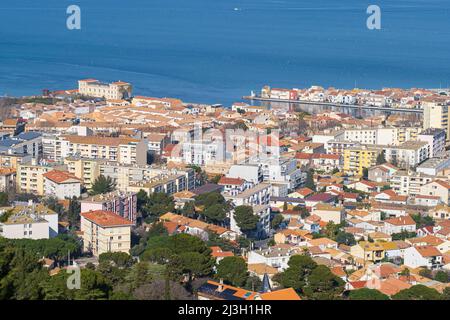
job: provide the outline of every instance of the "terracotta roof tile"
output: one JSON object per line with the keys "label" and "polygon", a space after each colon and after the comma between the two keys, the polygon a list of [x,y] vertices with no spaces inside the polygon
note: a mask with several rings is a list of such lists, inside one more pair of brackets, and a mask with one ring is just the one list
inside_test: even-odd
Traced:
{"label": "terracotta roof tile", "polygon": [[81,213],[81,216],[97,225],[104,227],[127,226],[132,226],[133,224],[132,222],[112,212],[100,210],[95,210],[97,211],[92,211]]}

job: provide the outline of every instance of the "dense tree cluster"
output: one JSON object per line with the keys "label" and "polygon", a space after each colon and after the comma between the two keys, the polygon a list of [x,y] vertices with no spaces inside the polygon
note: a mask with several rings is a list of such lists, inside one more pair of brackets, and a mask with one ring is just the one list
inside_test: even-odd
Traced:
{"label": "dense tree cluster", "polygon": [[344,281],[340,278],[336,276],[325,266],[319,265],[310,257],[306,255],[296,255],[291,257],[288,263],[288,267],[285,271],[274,276],[276,281],[283,287],[292,287],[302,296],[315,300],[332,299],[336,299],[340,298],[344,290]]}
{"label": "dense tree cluster", "polygon": [[173,197],[168,195],[165,193],[152,193],[149,197],[145,192],[141,190],[137,195],[138,199],[138,210],[145,222],[150,223],[157,221],[160,216],[168,212],[173,212],[175,209],[175,205]]}
{"label": "dense tree cluster", "polygon": [[227,214],[230,210],[231,206],[219,192],[212,192],[208,193],[205,193],[197,196],[195,200],[195,205],[203,210],[199,213],[200,217],[208,222],[218,224],[223,224],[226,222]]}

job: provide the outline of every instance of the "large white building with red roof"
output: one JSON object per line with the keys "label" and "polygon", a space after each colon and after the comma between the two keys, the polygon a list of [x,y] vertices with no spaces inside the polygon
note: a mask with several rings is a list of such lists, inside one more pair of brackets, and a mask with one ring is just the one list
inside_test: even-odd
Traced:
{"label": "large white building with red roof", "polygon": [[44,191],[45,195],[55,197],[60,200],[65,199],[70,199],[74,197],[80,197],[81,184],[81,180],[68,172],[57,170],[53,170],[43,174],[44,182]]}
{"label": "large white building with red roof", "polygon": [[87,252],[91,252],[94,256],[98,256],[103,253],[110,252],[122,252],[129,253],[131,246],[131,228],[133,223],[127,219],[123,218],[112,212],[100,210],[81,213],[81,229],[83,241],[83,249]]}

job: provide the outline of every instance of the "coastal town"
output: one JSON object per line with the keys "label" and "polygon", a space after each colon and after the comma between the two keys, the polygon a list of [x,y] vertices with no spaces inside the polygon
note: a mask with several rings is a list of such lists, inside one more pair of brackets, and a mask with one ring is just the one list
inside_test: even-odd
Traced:
{"label": "coastal town", "polygon": [[259,95],[252,91],[251,95],[243,98],[250,100],[275,101],[284,101],[314,104],[324,104],[337,106],[356,107],[363,107],[371,109],[414,111],[421,111],[426,103],[446,103],[450,90],[445,88],[435,89],[429,89],[413,88],[409,89],[393,88],[384,88],[380,90],[372,90],[356,88],[350,90],[346,89],[340,89],[332,87],[326,88],[319,86],[313,86],[309,88],[300,89],[296,88],[291,89],[281,88],[272,88],[269,86],[264,86]]}
{"label": "coastal town", "polygon": [[[133,84],[123,81],[105,83],[95,79],[79,80],[77,89],[44,90],[41,96],[0,99],[0,299],[119,300],[450,300],[450,91],[435,89],[417,89],[345,90],[315,86],[307,89],[277,89],[266,86],[246,99],[266,101],[252,104],[238,101],[229,106],[186,102],[179,99],[134,95]],[[283,101],[293,101],[381,108],[379,112],[362,118],[334,110],[307,112],[289,104],[269,103]],[[79,286],[69,284],[79,270]],[[408,112],[403,109],[416,110],[420,116]],[[383,112],[386,107],[398,112]]]}

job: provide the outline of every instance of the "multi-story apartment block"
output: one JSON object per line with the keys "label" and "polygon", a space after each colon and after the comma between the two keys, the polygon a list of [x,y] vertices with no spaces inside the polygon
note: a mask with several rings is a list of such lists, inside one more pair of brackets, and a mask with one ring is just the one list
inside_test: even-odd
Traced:
{"label": "multi-story apartment block", "polygon": [[52,165],[45,163],[38,164],[34,159],[31,163],[21,164],[17,167],[16,182],[16,188],[17,192],[22,193],[30,193],[38,195],[44,195],[44,174],[55,169],[62,169],[58,164]]}
{"label": "multi-story apartment block", "polygon": [[398,194],[404,196],[408,195],[409,196],[414,196],[420,193],[420,188],[425,185],[432,181],[436,177],[427,175],[420,173],[408,171],[398,171],[392,176],[390,181],[392,189]]}
{"label": "multi-story apartment block", "polygon": [[231,178],[242,179],[250,183],[257,184],[264,181],[263,171],[261,165],[257,164],[251,164],[245,163],[247,164],[242,164],[232,165],[229,169],[228,174],[227,172],[227,177]]}
{"label": "multi-story apartment block", "polygon": [[418,166],[417,165],[416,171],[424,174],[437,176],[440,175],[444,175],[444,172],[450,168],[450,154],[437,158],[430,158],[425,161]]}
{"label": "multi-story apartment block", "polygon": [[79,86],[79,94],[88,96],[93,97],[104,98],[108,100],[116,100],[127,99],[131,98],[132,94],[132,84],[120,81],[111,83],[109,84],[101,82],[95,79],[86,79],[84,80],[79,80],[78,84]]}
{"label": "multi-story apartment block", "polygon": [[14,169],[17,169],[17,166],[22,163],[26,163],[31,162],[32,158],[33,157],[29,154],[14,154],[11,152],[8,152],[4,153],[0,153],[0,166],[2,167],[6,167]]}
{"label": "multi-story apartment block", "polygon": [[344,139],[342,140],[349,141],[358,142],[362,144],[366,144],[373,145],[377,144],[380,145],[386,145],[391,146],[398,145],[407,141],[413,140],[417,140],[417,136],[422,130],[422,128],[414,127],[381,127],[377,128],[371,128],[353,129],[349,129],[345,130]]}
{"label": "multi-story apartment block", "polygon": [[0,192],[8,192],[11,190],[15,190],[16,178],[16,170],[12,168],[6,168],[0,167]]}
{"label": "multi-story apartment block", "polygon": [[182,158],[184,163],[188,164],[192,164],[202,166],[206,165],[210,163],[221,162],[225,162],[226,159],[225,154],[225,143],[221,141],[208,141],[190,142],[184,142],[182,146]]}
{"label": "multi-story apartment block", "polygon": [[35,159],[41,159],[43,151],[42,146],[42,134],[37,132],[23,132],[18,135],[13,137],[5,136],[0,140],[0,152],[8,154],[20,154],[29,155]]}
{"label": "multi-story apartment block", "polygon": [[64,163],[67,167],[67,171],[78,178],[82,180],[84,187],[91,190],[92,185],[97,178],[100,174],[100,164],[106,162],[106,160],[96,159],[90,159],[72,156],[70,156],[64,159]]}
{"label": "multi-story apartment block", "polygon": [[[166,167],[148,166],[143,166],[121,165],[111,162],[105,162],[100,165],[100,174],[106,177],[110,177],[116,184],[117,190],[124,191],[138,192],[140,188],[146,190],[160,190],[150,192],[165,192],[162,190],[168,190],[168,193],[173,193],[188,190],[193,190],[195,187],[195,174],[194,170],[189,168],[183,169],[167,169]],[[147,184],[147,188],[143,186]]]}
{"label": "multi-story apartment block", "polygon": [[264,182],[274,184],[285,184],[289,192],[297,188],[304,180],[306,178],[304,173],[299,169],[297,167],[297,159],[281,157],[282,158],[269,158],[267,159],[253,158],[249,160],[249,164],[257,165],[261,166],[263,179]]}
{"label": "multi-story apartment block", "polygon": [[335,154],[342,155],[344,152],[344,150],[354,147],[358,146],[360,144],[359,143],[355,141],[337,140],[329,140],[325,145],[325,149],[327,154]]}
{"label": "multi-story apartment block", "polygon": [[244,205],[248,206],[261,205],[268,205],[270,200],[272,186],[266,183],[261,183],[251,188],[249,188],[240,193],[236,195],[224,194],[224,199],[232,201],[235,206],[239,206]]}
{"label": "multi-story apartment block", "polygon": [[96,211],[100,210],[112,212],[134,223],[136,222],[137,214],[137,194],[133,192],[124,192],[117,191],[104,194],[95,195],[80,201],[82,213],[92,211]]}
{"label": "multi-story apartment block", "polygon": [[450,124],[449,121],[448,105],[440,104],[434,102],[430,102],[424,101],[422,104],[424,112],[423,124],[423,128],[426,129],[432,128],[439,129],[444,129],[448,141],[450,137],[449,132],[450,132],[449,127]]}
{"label": "multi-story apartment block", "polygon": [[122,252],[129,253],[131,245],[131,228],[133,224],[131,221],[121,217],[113,212],[105,211],[99,210],[101,211],[92,211],[81,213],[81,228],[83,240],[83,248],[85,252],[90,252],[97,257],[103,253],[110,252]]}
{"label": "multi-story apartment block", "polygon": [[80,198],[81,190],[81,180],[68,172],[57,170],[53,170],[43,174],[44,182],[44,194],[48,196],[52,196],[58,199],[72,199],[73,197]]}
{"label": "multi-story apartment block", "polygon": [[0,213],[0,217],[4,215],[8,215],[4,222],[0,223],[0,236],[10,239],[48,239],[58,235],[58,214],[43,205],[30,203],[28,206],[18,206],[11,208],[3,208]]}
{"label": "multi-story apartment block", "polygon": [[79,136],[67,135],[65,136],[53,137],[52,141],[50,136],[46,142],[45,153],[45,158],[57,161],[61,161],[68,156],[76,156],[91,159],[103,159],[111,161],[115,161],[122,164],[134,164],[145,165],[147,162],[147,143],[143,140],[120,137],[116,138],[112,137]]}
{"label": "multi-story apartment block", "polygon": [[179,192],[188,190],[188,181],[186,175],[183,173],[179,173],[177,174],[162,174],[158,176],[153,177],[148,180],[130,182],[127,188],[127,192],[128,191],[138,192],[140,190],[144,190],[147,194],[158,193],[165,193],[169,195]]}
{"label": "multi-story apartment block", "polygon": [[385,155],[385,159],[389,162],[400,168],[405,169],[413,168],[422,162],[429,158],[429,146],[427,142],[419,141],[408,141],[398,146],[380,146],[380,151],[384,149]]}
{"label": "multi-story apartment block", "polygon": [[378,156],[381,152],[379,149],[364,145],[359,145],[344,150],[344,171],[349,174],[358,175],[362,176],[364,168],[369,168],[376,165],[376,160]]}
{"label": "multi-story apartment block", "polygon": [[417,140],[425,142],[428,144],[428,151],[429,157],[439,157],[444,155],[445,151],[445,147],[446,139],[445,130],[441,129],[428,128],[422,132],[417,136]]}

